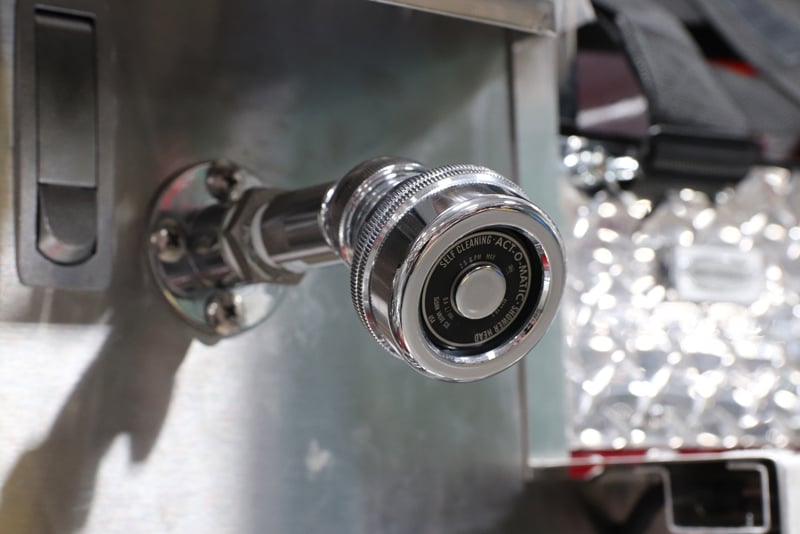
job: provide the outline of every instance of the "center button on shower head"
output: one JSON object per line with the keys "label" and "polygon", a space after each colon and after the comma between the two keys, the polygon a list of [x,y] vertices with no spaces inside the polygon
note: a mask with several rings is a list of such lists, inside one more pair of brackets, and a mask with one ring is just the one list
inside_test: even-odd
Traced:
{"label": "center button on shower head", "polygon": [[495,265],[486,263],[468,268],[466,273],[462,276],[454,290],[454,301],[457,312],[468,319],[482,319],[492,314],[502,303],[506,290],[506,282],[502,273]]}

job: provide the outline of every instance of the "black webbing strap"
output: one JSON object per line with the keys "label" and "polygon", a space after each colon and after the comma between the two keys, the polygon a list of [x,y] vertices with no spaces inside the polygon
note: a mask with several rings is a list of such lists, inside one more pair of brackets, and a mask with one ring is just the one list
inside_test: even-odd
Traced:
{"label": "black webbing strap", "polygon": [[747,117],[728,93],[679,18],[654,0],[595,0],[595,4],[611,16],[630,62],[637,74],[647,99],[651,126],[649,135],[640,157],[646,176],[674,181],[687,179],[709,183],[708,189],[714,189],[720,183],[734,182],[744,177],[758,157],[757,145],[752,140]]}
{"label": "black webbing strap", "polygon": [[698,9],[702,11],[709,22],[737,53],[755,67],[762,76],[800,106],[800,2],[793,0],[693,0]]}
{"label": "black webbing strap", "polygon": [[651,0],[596,0],[596,4],[612,11],[626,51],[647,96],[652,123],[705,132],[718,132],[726,137],[748,136],[748,127],[745,117],[716,79],[698,47],[679,19],[673,14]]}

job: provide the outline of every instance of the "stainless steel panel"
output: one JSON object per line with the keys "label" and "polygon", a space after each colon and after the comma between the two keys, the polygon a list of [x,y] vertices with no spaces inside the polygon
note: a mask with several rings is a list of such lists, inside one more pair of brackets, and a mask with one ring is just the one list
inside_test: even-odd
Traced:
{"label": "stainless steel panel", "polygon": [[427,11],[434,13],[505,27],[520,31],[538,34],[551,34],[575,29],[594,18],[594,13],[590,0],[374,0],[381,2]]}
{"label": "stainless steel panel", "polygon": [[273,317],[262,327],[231,340],[205,346],[170,312],[150,280],[142,254],[147,206],[161,179],[189,163],[215,156],[228,156],[283,186],[296,187],[337,178],[354,163],[377,154],[405,154],[433,163],[474,161],[507,173],[511,166],[509,106],[504,32],[495,29],[361,1],[113,2],[110,15],[117,48],[119,127],[117,134],[114,279],[106,293],[32,289],[19,284],[13,245],[11,130],[12,1],[0,1],[2,64],[0,71],[0,281],[0,533],[134,532],[459,532],[494,529],[510,509],[521,484],[522,459],[518,378],[513,371],[475,384],[455,385],[425,380],[401,363],[385,356],[360,327],[350,308],[344,267],[314,274],[289,291]]}
{"label": "stainless steel panel", "polygon": [[[526,37],[517,40],[511,45],[514,122],[517,172],[522,186],[534,201],[553,217],[558,226],[562,221],[557,189],[559,173],[557,137],[551,134],[558,129],[558,74],[557,70],[558,40],[539,37]],[[565,422],[568,416],[565,405],[564,370],[562,359],[562,332],[558,316],[535,350],[524,361],[526,420],[527,455],[534,462],[565,458],[567,453]]]}
{"label": "stainless steel panel", "polygon": [[485,23],[497,25],[523,31],[545,33],[553,33],[556,28],[556,8],[554,0],[377,0],[384,2]]}

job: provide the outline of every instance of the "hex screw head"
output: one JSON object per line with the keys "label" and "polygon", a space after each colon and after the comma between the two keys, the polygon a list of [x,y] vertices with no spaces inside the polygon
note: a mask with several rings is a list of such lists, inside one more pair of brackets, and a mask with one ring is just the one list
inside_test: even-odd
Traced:
{"label": "hex screw head", "polygon": [[225,160],[220,160],[212,163],[208,169],[206,176],[206,187],[210,195],[222,203],[235,202],[240,198],[244,189],[244,180],[237,166]]}
{"label": "hex screw head", "polygon": [[186,249],[184,239],[176,224],[167,221],[163,221],[150,235],[150,242],[159,260],[165,263],[174,263],[180,260],[184,256]]}
{"label": "hex screw head", "polygon": [[243,317],[242,300],[240,296],[227,291],[217,291],[207,298],[205,305],[205,316],[207,325],[218,334],[225,336],[232,335],[238,333],[241,329]]}

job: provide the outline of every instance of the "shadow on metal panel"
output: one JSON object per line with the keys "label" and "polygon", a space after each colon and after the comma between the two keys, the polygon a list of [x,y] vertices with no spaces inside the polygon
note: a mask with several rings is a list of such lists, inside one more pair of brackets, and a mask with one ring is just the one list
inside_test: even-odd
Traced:
{"label": "shadow on metal panel", "polygon": [[[147,206],[160,181],[178,169],[199,160],[225,155],[280,185],[296,187],[338,178],[356,162],[378,154],[404,154],[437,164],[471,160],[509,173],[511,152],[504,31],[362,1],[172,2],[147,0],[112,4],[118,51],[120,128],[117,141],[115,278],[108,294],[95,294],[31,289],[9,284],[2,299],[20,303],[1,312],[3,321],[58,324],[91,324],[108,321],[110,335],[38,444],[20,455],[2,489],[0,533],[70,533],[81,529],[91,515],[98,470],[115,436],[131,436],[131,462],[144,462],[159,439],[181,440],[165,418],[176,390],[175,377],[190,346],[192,332],[166,308],[147,274],[141,251]],[[350,307],[343,268],[308,277],[261,329],[215,346],[218,358],[259,357],[233,387],[249,399],[250,423],[236,435],[221,437],[217,453],[230,462],[242,461],[250,478],[239,485],[251,532],[467,532],[500,522],[522,485],[522,458],[517,376],[512,371],[476,384],[458,385],[431,382],[387,357],[361,329]],[[148,514],[147,503],[117,503]]]}

